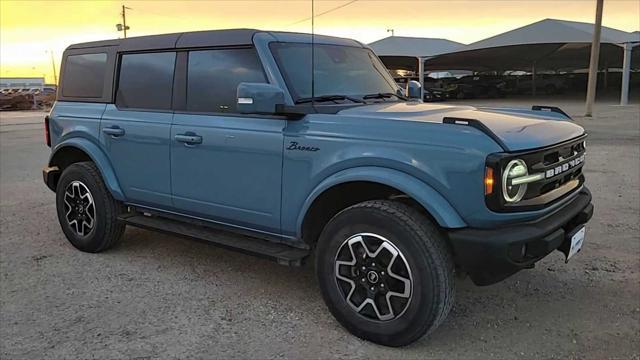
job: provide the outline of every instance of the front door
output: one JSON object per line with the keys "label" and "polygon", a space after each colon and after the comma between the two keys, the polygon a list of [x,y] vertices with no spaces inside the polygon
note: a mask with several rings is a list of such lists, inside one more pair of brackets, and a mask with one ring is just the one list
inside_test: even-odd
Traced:
{"label": "front door", "polygon": [[284,120],[198,115],[176,114],[171,132],[171,177],[173,192],[173,203],[178,209],[224,223],[253,228],[255,224],[260,230],[278,233],[280,225],[280,210],[283,132]]}
{"label": "front door", "polygon": [[266,117],[243,116],[236,113],[236,90],[239,82],[265,82],[265,76],[254,48],[193,51],[188,53],[185,111],[176,111],[171,130],[171,181],[174,206],[180,211],[219,222],[279,234],[280,226],[281,179],[283,147],[283,130],[286,124],[285,120]]}

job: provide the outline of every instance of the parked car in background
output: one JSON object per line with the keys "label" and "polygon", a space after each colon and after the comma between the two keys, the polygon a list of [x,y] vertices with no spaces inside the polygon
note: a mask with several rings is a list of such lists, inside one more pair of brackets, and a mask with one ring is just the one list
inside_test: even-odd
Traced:
{"label": "parked car in background", "polygon": [[[428,87],[425,84],[423,100],[425,102],[436,102],[445,101],[447,98],[445,92],[440,89]],[[420,79],[416,76],[407,76],[400,78],[394,78],[399,88],[405,90],[409,81],[417,81]],[[424,80],[428,82],[427,78]]]}
{"label": "parked car in background", "polygon": [[506,83],[503,77],[487,75],[467,75],[455,80],[453,80],[444,88],[449,98],[460,99],[485,98],[496,98],[504,96]]}
{"label": "parked car in background", "polygon": [[[563,93],[567,88],[567,82],[561,75],[545,74],[538,74],[535,79],[536,89],[536,93],[551,95]],[[512,93],[521,94],[531,94],[533,90],[533,80],[530,74],[522,76],[510,77],[507,83],[507,91]]]}

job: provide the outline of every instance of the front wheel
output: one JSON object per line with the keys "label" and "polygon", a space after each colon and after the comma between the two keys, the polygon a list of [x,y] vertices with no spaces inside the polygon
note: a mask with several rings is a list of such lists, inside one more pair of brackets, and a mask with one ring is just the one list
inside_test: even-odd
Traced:
{"label": "front wheel", "polygon": [[63,231],[70,243],[79,250],[93,253],[105,250],[113,246],[121,237],[126,226],[117,220],[117,216],[124,211],[124,206],[113,198],[106,187],[98,170],[94,163],[88,162],[79,162],[68,166],[63,172],[57,185],[56,192],[56,204],[58,218]]}
{"label": "front wheel", "polygon": [[451,308],[454,300],[454,265],[449,251],[443,237],[436,226],[425,216],[415,209],[396,201],[368,201],[347,208],[334,217],[323,230],[317,247],[316,270],[323,298],[332,313],[340,323],[356,336],[387,346],[402,346],[413,342],[434,329],[445,319]]}

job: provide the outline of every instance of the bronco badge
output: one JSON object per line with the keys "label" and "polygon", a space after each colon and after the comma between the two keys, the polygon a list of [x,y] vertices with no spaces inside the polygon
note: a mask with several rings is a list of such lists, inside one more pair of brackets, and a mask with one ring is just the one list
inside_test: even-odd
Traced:
{"label": "bronco badge", "polygon": [[289,150],[309,151],[314,152],[320,150],[318,147],[307,146],[299,145],[298,142],[292,141],[291,141],[289,145],[286,149]]}

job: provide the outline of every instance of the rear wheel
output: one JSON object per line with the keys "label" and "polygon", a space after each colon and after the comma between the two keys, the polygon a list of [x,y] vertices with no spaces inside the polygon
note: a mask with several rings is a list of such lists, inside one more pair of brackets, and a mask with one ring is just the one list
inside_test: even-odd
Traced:
{"label": "rear wheel", "polygon": [[367,201],[348,208],[336,215],[325,228],[319,240],[316,259],[316,271],[323,297],[330,310],[339,322],[355,335],[380,344],[391,346],[407,345],[433,330],[445,319],[453,304],[454,290],[453,261],[442,236],[434,224],[420,212],[402,203],[391,201]]}
{"label": "rear wheel", "polygon": [[100,252],[113,246],[121,237],[126,226],[117,220],[117,215],[124,211],[124,206],[113,198],[104,183],[99,172],[94,163],[90,162],[80,162],[68,166],[63,172],[57,185],[56,192],[56,203],[58,219],[65,235],[72,245],[82,251],[89,252]]}

